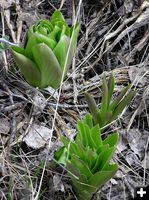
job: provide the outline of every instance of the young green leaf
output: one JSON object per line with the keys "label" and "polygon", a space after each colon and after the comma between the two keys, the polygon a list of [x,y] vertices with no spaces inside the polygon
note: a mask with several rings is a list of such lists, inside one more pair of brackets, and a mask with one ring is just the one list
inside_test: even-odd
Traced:
{"label": "young green leaf", "polygon": [[71,141],[66,137],[62,135],[61,138],[60,138],[66,148],[68,148],[68,146]]}
{"label": "young green leaf", "polygon": [[59,163],[64,164],[62,165],[66,166],[68,156],[67,155],[67,149],[64,147],[63,147],[57,151],[54,156],[55,158],[58,162]]}
{"label": "young green leaf", "polygon": [[96,190],[100,188],[109,180],[113,177],[116,172],[118,168],[117,165],[114,165],[113,170],[109,171],[100,171],[96,172],[93,176],[92,175],[88,182],[89,184],[96,187]]}
{"label": "young green leaf", "polygon": [[51,20],[51,24],[52,23],[56,21],[54,20],[61,21],[65,22],[65,20],[62,14],[59,10],[55,10],[55,11],[51,17],[50,22]]}
{"label": "young green leaf", "polygon": [[74,154],[79,155],[80,155],[79,152],[80,154],[80,149],[79,151],[77,143],[71,141],[64,136],[61,136],[61,140],[66,148],[68,149],[68,154],[67,154],[69,157]]}
{"label": "young green leaf", "polygon": [[115,81],[113,74],[112,72],[108,81],[108,107],[109,105],[114,91]]}
{"label": "young green leaf", "polygon": [[59,42],[53,51],[56,57],[59,62],[60,65],[62,69],[63,72],[65,66],[66,67],[67,67],[65,61],[66,63],[66,59],[69,46],[70,40],[70,38],[65,35],[63,36],[62,36]]}
{"label": "young green leaf", "polygon": [[119,137],[118,133],[116,132],[117,133],[113,133],[106,138],[103,142],[103,145],[109,144],[110,147],[112,147],[116,145],[117,145]]}
{"label": "young green leaf", "polygon": [[91,131],[91,136],[96,146],[96,148],[97,148],[102,145],[101,132],[99,128],[99,125],[98,124],[92,128]]}
{"label": "young green leaf", "polygon": [[109,148],[109,144],[105,144],[104,146],[102,141],[102,145],[98,147],[96,151],[98,155],[102,152],[105,151],[107,151],[105,150]]}
{"label": "young green leaf", "polygon": [[123,89],[120,93],[114,100],[111,104],[110,107],[110,108],[113,112],[117,106],[123,98],[127,92],[130,87],[130,85],[129,85]]}
{"label": "young green leaf", "polygon": [[[58,62],[55,56],[50,48],[46,45],[42,43],[40,44],[36,44],[32,49],[34,60],[36,61],[36,65],[37,65],[41,73],[41,81],[40,86],[41,88],[46,87],[48,87],[49,83],[53,88],[57,88],[61,80],[62,71]],[[44,57],[44,59],[41,59],[41,57]]]}
{"label": "young green leaf", "polygon": [[79,23],[74,27],[73,25],[71,29],[70,28],[71,34],[71,44],[73,52],[75,51],[77,40],[79,33],[80,27],[80,23]]}
{"label": "young green leaf", "polygon": [[104,72],[103,77],[102,92],[102,99],[101,103],[100,114],[101,118],[103,118],[104,120],[107,111],[108,105],[108,88],[105,74]]}
{"label": "young green leaf", "polygon": [[21,48],[17,47],[12,47],[12,51],[13,55],[14,58],[16,63],[20,69],[22,73],[27,81],[29,83],[34,86],[40,86],[40,82],[41,78],[40,72],[38,68],[36,66],[30,59],[26,57],[22,54],[21,55],[22,51]]}
{"label": "young green leaf", "polygon": [[[92,149],[95,149],[96,148],[96,144],[94,140],[92,139],[95,137],[92,137],[94,133],[93,134],[93,130],[92,132],[88,125],[84,124],[84,126],[86,134],[87,146]],[[100,133],[98,132],[97,132],[98,134]],[[98,136],[99,138],[99,135]]]}
{"label": "young green leaf", "polygon": [[89,113],[85,115],[84,120],[84,124],[86,124],[90,127],[88,128],[91,128],[93,127],[93,121],[92,117],[90,113]]}
{"label": "young green leaf", "polygon": [[86,155],[88,159],[88,165],[91,170],[95,164],[98,157],[98,156],[95,150],[93,150],[89,148],[87,149],[86,150]]}
{"label": "young green leaf", "polygon": [[119,114],[121,114],[124,109],[131,101],[135,95],[136,93],[136,91],[132,91],[118,104],[113,113],[112,120],[112,121],[116,119],[117,118]]}
{"label": "young green leaf", "polygon": [[78,121],[78,126],[77,124],[78,130],[79,133],[77,134],[80,136],[80,140],[81,144],[85,146],[86,148],[87,144],[87,141],[85,129],[83,123],[80,121]]}
{"label": "young green leaf", "polygon": [[99,171],[102,170],[103,170],[107,163],[109,163],[110,159],[111,159],[113,154],[115,150],[115,147],[111,147],[109,148],[104,151],[103,151],[100,153],[95,165],[94,164],[94,168],[91,170],[93,174],[94,174]]}
{"label": "young green leaf", "polygon": [[87,179],[91,177],[92,175],[92,174],[89,168],[84,161],[80,160],[76,155],[72,155],[71,162],[74,166],[74,167],[78,169],[80,173],[81,174],[85,175]]}
{"label": "young green leaf", "polygon": [[99,110],[96,103],[94,99],[89,93],[85,93],[85,97],[89,107],[91,113],[93,117],[94,123],[97,124],[98,124],[99,120],[98,116],[99,116],[98,112]]}
{"label": "young green leaf", "polygon": [[[42,43],[46,44],[47,46],[53,50],[54,49],[56,45],[56,41],[52,40],[54,39],[48,38],[44,35],[37,33],[33,33],[29,39],[26,46],[25,51],[24,57],[25,56],[26,56],[31,59],[33,59],[33,56],[32,49],[34,46],[34,45]],[[41,60],[41,57],[40,58]]]}

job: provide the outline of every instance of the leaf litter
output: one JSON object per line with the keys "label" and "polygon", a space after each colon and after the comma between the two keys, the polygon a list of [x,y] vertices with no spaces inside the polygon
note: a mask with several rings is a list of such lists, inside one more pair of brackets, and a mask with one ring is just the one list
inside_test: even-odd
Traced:
{"label": "leaf litter", "polygon": [[[40,91],[29,86],[20,75],[18,70],[15,74],[10,69],[6,77],[5,62],[1,62],[0,87],[0,177],[0,199],[8,199],[8,194],[11,194],[12,199],[25,199],[25,196],[28,192],[28,199],[35,197],[38,190],[39,183],[42,177],[42,182],[40,190],[41,196],[39,199],[74,199],[75,195],[71,187],[68,187],[69,179],[64,169],[59,166],[53,168],[52,163],[54,151],[59,148],[59,137],[63,134],[71,139],[75,134],[77,119],[82,118],[88,110],[84,97],[85,92],[91,93],[94,97],[97,103],[101,97],[101,77],[102,71],[106,70],[106,77],[109,77],[111,69],[114,73],[116,78],[116,85],[115,96],[129,81],[137,91],[136,96],[120,118],[110,127],[107,133],[114,129],[118,129],[120,139],[114,161],[118,162],[119,166],[119,170],[113,179],[110,180],[101,190],[102,195],[105,200],[130,199],[134,198],[134,190],[137,185],[149,185],[149,154],[148,143],[149,139],[148,116],[149,107],[148,100],[149,93],[148,88],[149,83],[148,78],[148,55],[149,49],[148,42],[149,38],[148,33],[148,23],[149,1],[123,1],[119,0],[115,1],[94,1],[86,0],[81,5],[80,22],[81,20],[81,30],[75,59],[75,63],[62,87],[53,137],[51,138],[51,131],[53,118],[58,97],[57,90],[55,94],[50,88],[44,91]],[[0,24],[2,32],[9,37],[11,42],[20,43],[24,41],[26,31],[29,25],[34,23],[36,17],[39,19],[44,17],[49,18],[55,7],[61,6],[62,11],[67,20],[71,23],[72,15],[77,8],[79,1],[61,1],[38,1],[26,0],[24,1],[0,1],[0,6],[3,10]],[[46,156],[48,149],[47,144],[49,139],[52,139],[52,147],[49,152],[45,170],[43,170],[43,162]],[[10,53],[7,49],[6,53],[9,69],[13,64]],[[98,194],[93,198],[98,200]],[[4,82],[7,87],[4,87]]]}

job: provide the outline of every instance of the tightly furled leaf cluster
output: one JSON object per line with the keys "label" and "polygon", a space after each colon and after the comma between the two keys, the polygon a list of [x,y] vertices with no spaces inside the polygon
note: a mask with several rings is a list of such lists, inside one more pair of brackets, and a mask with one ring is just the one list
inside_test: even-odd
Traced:
{"label": "tightly furled leaf cluster", "polygon": [[[57,161],[65,166],[73,175],[70,174],[72,182],[72,184],[77,196],[80,200],[84,199],[89,200],[97,190],[109,180],[116,172],[118,168],[117,164],[110,164],[110,161],[116,149],[116,145],[118,141],[118,133],[113,133],[103,141],[101,137],[101,132],[98,124],[94,126],[92,117],[89,113],[85,117],[83,122],[81,121],[78,122],[78,132],[75,140],[71,141],[63,135],[61,139],[64,145],[60,150],[56,152],[55,157]],[[75,175],[76,177],[72,176]]]}
{"label": "tightly furled leaf cluster", "polygon": [[[105,73],[103,76],[103,80],[102,89],[103,93],[102,94],[102,99],[100,109],[98,107],[93,97],[88,93],[85,94],[88,105],[91,113],[93,117],[94,122],[95,126],[97,123],[101,129],[108,124],[118,118],[118,117],[122,112],[126,106],[128,106],[132,99],[136,93],[136,91],[127,91],[129,90],[131,85],[129,85],[123,89],[117,97],[113,100],[112,99],[113,94],[115,85],[115,80],[113,74],[112,72],[108,81],[106,81]],[[128,94],[125,93],[129,92],[128,93]]]}
{"label": "tightly furled leaf cluster", "polygon": [[64,74],[64,79],[71,64],[72,59],[74,54],[80,27],[78,23],[76,26],[68,27],[68,26],[63,16],[60,11],[56,10],[53,14],[50,20],[41,20],[34,25],[30,27],[27,33],[27,36],[25,48],[15,46],[11,47],[14,59],[17,65],[20,69],[27,82],[33,86],[41,88],[41,89],[50,86],[54,88],[58,88],[61,82],[63,72]]}

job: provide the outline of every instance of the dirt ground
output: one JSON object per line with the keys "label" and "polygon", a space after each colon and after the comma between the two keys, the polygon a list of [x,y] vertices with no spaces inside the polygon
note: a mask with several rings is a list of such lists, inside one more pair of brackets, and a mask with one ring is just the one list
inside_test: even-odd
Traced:
{"label": "dirt ground", "polygon": [[[120,138],[116,153],[113,160],[118,163],[119,169],[115,176],[101,189],[101,193],[102,199],[109,200],[130,200],[134,198],[135,188],[139,186],[149,186],[149,73],[149,0],[135,0],[45,0],[0,0],[0,8],[1,12],[0,19],[0,37],[8,40],[13,43],[22,45],[23,46],[25,42],[25,36],[29,26],[38,20],[45,18],[49,19],[55,9],[60,8],[68,23],[72,24],[77,14],[81,25],[76,54],[66,80],[63,83],[61,92],[50,89],[46,90],[39,90],[28,85],[23,78],[20,73],[14,66],[14,62],[10,51],[8,47],[0,48],[0,199],[3,200],[33,200],[42,199],[40,200],[76,199],[74,191],[69,182],[66,171],[59,166],[53,168],[52,163],[54,152],[60,147],[59,137],[63,134],[72,138],[76,133],[76,128],[77,120],[83,117],[88,109],[83,93],[87,91],[95,97],[97,104],[101,99],[101,82],[102,72],[106,71],[107,78],[113,70],[116,80],[115,96],[125,86],[130,83],[137,92],[133,100],[129,106],[122,114],[117,121],[112,124],[105,134],[107,134],[111,131],[118,130]],[[92,198],[99,199],[98,193]],[[57,114],[55,119],[55,111]]]}

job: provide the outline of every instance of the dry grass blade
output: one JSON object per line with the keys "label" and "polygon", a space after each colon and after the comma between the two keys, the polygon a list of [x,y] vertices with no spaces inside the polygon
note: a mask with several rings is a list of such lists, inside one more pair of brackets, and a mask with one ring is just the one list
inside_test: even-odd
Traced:
{"label": "dry grass blade", "polygon": [[61,10],[66,0],[61,0],[60,8],[59,9]]}

